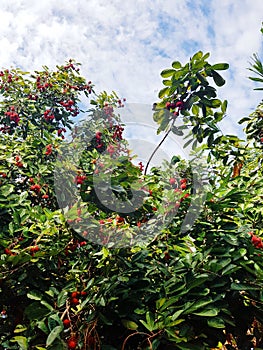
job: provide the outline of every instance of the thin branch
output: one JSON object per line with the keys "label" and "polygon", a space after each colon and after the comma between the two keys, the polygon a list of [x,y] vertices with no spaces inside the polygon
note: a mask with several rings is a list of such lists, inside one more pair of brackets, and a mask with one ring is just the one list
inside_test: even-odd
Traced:
{"label": "thin branch", "polygon": [[176,119],[175,117],[171,126],[163,138],[160,142],[156,147],[150,157],[147,163],[145,168],[144,175],[146,175],[149,165],[151,161],[155,154],[163,143],[168,136],[172,129],[172,128],[174,125]]}

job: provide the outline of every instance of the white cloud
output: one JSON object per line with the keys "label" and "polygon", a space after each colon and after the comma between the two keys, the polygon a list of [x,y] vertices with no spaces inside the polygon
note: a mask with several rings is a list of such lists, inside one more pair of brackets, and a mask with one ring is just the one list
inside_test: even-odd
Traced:
{"label": "white cloud", "polygon": [[140,0],[130,1],[110,0],[106,2],[101,0],[73,0],[69,2],[62,0],[47,0],[39,2],[34,0],[11,0],[1,3],[0,16],[1,25],[0,34],[0,42],[1,52],[0,67],[18,66],[25,70],[40,69],[42,65],[54,66],[62,63],[72,56],[83,64],[82,73],[96,84],[98,89],[115,90],[130,102],[151,104],[156,98],[161,85],[160,71],[170,66],[171,62],[176,59],[186,61],[196,50],[211,51],[211,62],[224,61],[231,63],[231,72],[222,74],[227,78],[227,85],[221,89],[220,96],[229,99],[228,119],[224,121],[222,128],[235,132],[237,119],[249,113],[261,98],[260,94],[252,91],[254,84],[246,78],[250,74],[247,70],[249,57],[255,52],[262,53],[260,28],[262,20],[262,0],[243,0],[239,2],[232,0],[191,1],[151,0]]}

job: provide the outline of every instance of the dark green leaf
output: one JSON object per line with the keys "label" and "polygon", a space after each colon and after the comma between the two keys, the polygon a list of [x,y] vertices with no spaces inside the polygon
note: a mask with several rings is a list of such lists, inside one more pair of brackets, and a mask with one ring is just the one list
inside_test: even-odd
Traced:
{"label": "dark green leaf", "polygon": [[216,85],[220,87],[224,85],[225,83],[225,81],[223,77],[215,71],[213,70],[211,71],[213,79]]}
{"label": "dark green leaf", "polygon": [[227,63],[219,63],[214,65],[213,66],[212,64],[211,69],[216,70],[225,70],[229,68],[229,64]]}

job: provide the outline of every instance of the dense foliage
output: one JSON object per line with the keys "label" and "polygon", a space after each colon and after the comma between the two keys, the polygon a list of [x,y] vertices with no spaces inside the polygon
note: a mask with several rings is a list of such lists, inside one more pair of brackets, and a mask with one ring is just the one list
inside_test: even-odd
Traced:
{"label": "dense foliage", "polygon": [[[245,141],[234,135],[222,135],[218,124],[225,116],[228,102],[218,99],[216,87],[222,87],[225,82],[219,71],[227,69],[228,63],[209,64],[209,55],[199,51],[184,65],[177,61],[172,63],[172,67],[161,72],[164,87],[159,94],[160,101],[154,105],[153,117],[166,138],[169,133],[175,134],[194,150],[191,160],[187,161],[176,155],[162,166],[144,170],[131,156],[128,143],[123,137],[124,126],[118,114],[118,108],[123,108],[125,103],[114,93],[95,93],[93,84],[80,76],[78,64],[72,60],[52,71],[46,67],[33,74],[14,69],[0,71],[0,86],[2,98],[0,104],[0,229],[0,349],[100,349],[104,350],[125,349],[165,349],[198,350],[215,348],[236,349],[263,348],[263,304],[262,215],[262,179],[263,107],[262,101],[250,116],[242,119],[247,137]],[[259,58],[255,55],[252,70],[262,77],[263,71]],[[90,110],[80,110],[80,101],[85,97],[90,99]],[[77,126],[73,122],[79,114],[86,120]],[[71,137],[63,137],[67,130],[71,130]],[[261,84],[262,78],[252,78]]]}

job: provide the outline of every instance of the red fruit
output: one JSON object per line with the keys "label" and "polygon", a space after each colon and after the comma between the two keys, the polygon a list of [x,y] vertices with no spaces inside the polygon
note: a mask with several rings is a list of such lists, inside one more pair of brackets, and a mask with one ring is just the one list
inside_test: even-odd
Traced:
{"label": "red fruit", "polygon": [[100,132],[96,132],[96,139],[100,140],[100,139],[102,135],[102,133]]}
{"label": "red fruit", "polygon": [[182,183],[181,186],[180,186],[182,190],[185,190],[187,186],[186,183]]}
{"label": "red fruit", "polygon": [[79,292],[77,291],[73,292],[71,294],[72,299],[73,298],[77,298],[79,294]]}
{"label": "red fruit", "polygon": [[69,327],[71,322],[69,319],[65,319],[63,320],[63,324],[65,327]]}
{"label": "red fruit", "polygon": [[84,246],[88,243],[86,241],[82,241],[81,243],[80,241],[80,246]]}
{"label": "red fruit", "polygon": [[73,305],[78,305],[79,304],[79,300],[77,298],[73,298],[72,297],[71,302]]}
{"label": "red fruit", "polygon": [[69,338],[67,342],[68,348],[73,350],[76,349],[77,345],[77,340],[74,338]]}
{"label": "red fruit", "polygon": [[116,219],[117,223],[120,224],[124,222],[124,218],[119,216],[117,216]]}
{"label": "red fruit", "polygon": [[87,294],[87,292],[85,291],[81,291],[80,295],[81,293],[81,296],[86,296]]}
{"label": "red fruit", "polygon": [[41,197],[44,199],[48,199],[50,197],[46,194],[45,194]]}
{"label": "red fruit", "polygon": [[169,109],[175,109],[176,105],[175,103],[171,103],[169,107]]}
{"label": "red fruit", "polygon": [[30,249],[30,253],[33,254],[41,249],[37,246],[32,246]]}
{"label": "red fruit", "polygon": [[191,194],[187,193],[181,198],[181,202],[182,201],[190,196],[190,195]]}
{"label": "red fruit", "polygon": [[187,180],[188,179],[184,178],[180,180],[180,183],[183,184],[183,183],[187,183]]}
{"label": "red fruit", "polygon": [[175,105],[177,107],[182,108],[183,106],[183,102],[181,101],[177,101]]}
{"label": "red fruit", "polygon": [[6,248],[4,250],[5,254],[10,255],[12,255],[12,251],[10,249]]}
{"label": "red fruit", "polygon": [[20,168],[22,168],[23,167],[23,163],[22,162],[19,162],[15,164]]}
{"label": "red fruit", "polygon": [[165,106],[166,106],[166,110],[167,108],[169,111],[171,103],[169,102],[167,102]]}
{"label": "red fruit", "polygon": [[171,186],[172,185],[176,183],[176,179],[174,178],[170,178],[169,183],[170,181]]}
{"label": "red fruit", "polygon": [[251,242],[255,245],[259,244],[261,241],[261,239],[255,235],[253,235],[251,239]]}
{"label": "red fruit", "polygon": [[164,254],[165,260],[169,260],[170,259],[170,255],[168,251],[167,250]]}
{"label": "red fruit", "polygon": [[40,192],[41,186],[37,184],[36,185],[32,185],[30,188],[30,190],[34,191],[38,193]]}

